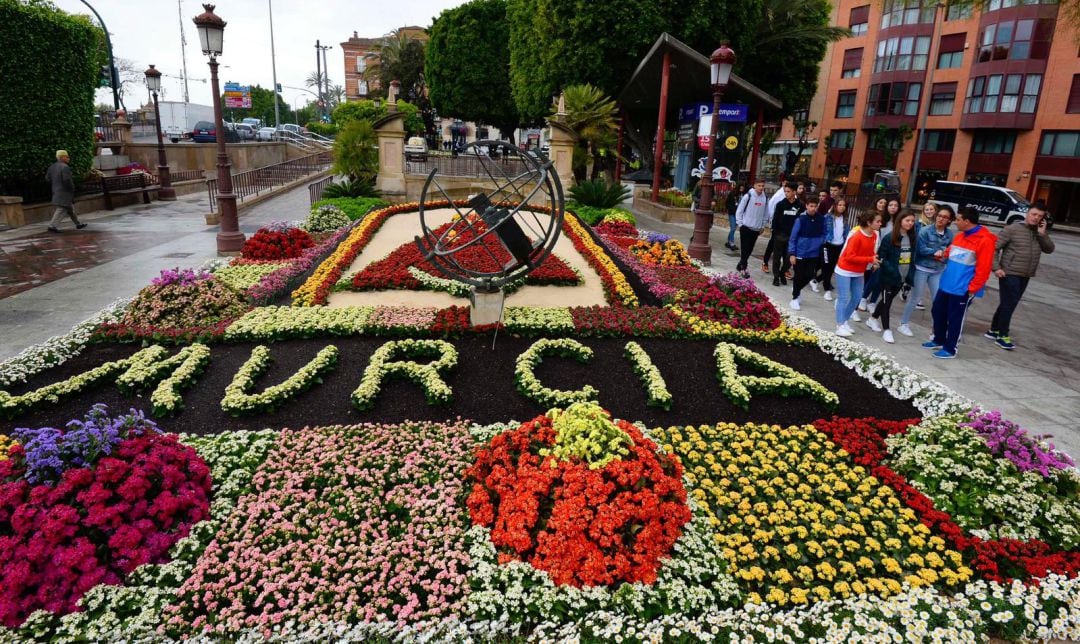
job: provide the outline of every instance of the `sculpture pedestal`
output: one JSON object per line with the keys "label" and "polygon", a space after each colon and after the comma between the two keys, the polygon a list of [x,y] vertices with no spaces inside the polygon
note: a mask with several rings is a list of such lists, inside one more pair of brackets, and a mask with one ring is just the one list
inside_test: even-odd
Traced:
{"label": "sculpture pedestal", "polygon": [[470,320],[473,327],[477,326],[495,324],[501,321],[504,303],[505,295],[501,289],[492,291],[478,289],[474,287],[470,294]]}

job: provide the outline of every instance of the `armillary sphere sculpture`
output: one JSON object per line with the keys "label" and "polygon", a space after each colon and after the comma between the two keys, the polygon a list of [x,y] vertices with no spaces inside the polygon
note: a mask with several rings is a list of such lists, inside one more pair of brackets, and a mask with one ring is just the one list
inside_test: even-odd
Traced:
{"label": "armillary sphere sculpture", "polygon": [[[545,158],[532,156],[505,142],[482,140],[468,145],[453,165],[437,166],[430,171],[421,194],[419,211],[422,234],[414,239],[425,258],[446,276],[471,286],[472,320],[473,325],[496,323],[501,319],[504,297],[503,286],[524,278],[549,256],[559,236],[564,218],[564,199],[561,184],[551,162]],[[440,180],[467,178],[480,179],[481,189],[463,202],[452,199]],[[447,207],[454,211],[449,224],[444,223]]]}

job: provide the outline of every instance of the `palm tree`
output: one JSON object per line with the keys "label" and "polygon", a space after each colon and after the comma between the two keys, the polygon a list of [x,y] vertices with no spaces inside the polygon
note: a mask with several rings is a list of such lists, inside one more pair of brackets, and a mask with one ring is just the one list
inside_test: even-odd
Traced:
{"label": "palm tree", "polygon": [[[616,103],[598,88],[588,84],[567,86],[564,90],[563,95],[565,99],[566,114],[565,123],[579,135],[579,145],[575,148],[574,161],[575,174],[588,175],[595,179],[602,167],[604,159],[612,154],[617,142],[618,123]],[[590,173],[588,165],[592,165]]]}
{"label": "palm tree", "polygon": [[754,42],[759,50],[772,49],[795,42],[827,44],[852,35],[849,28],[806,21],[803,17],[813,15],[820,10],[821,0],[763,0],[761,11],[762,18],[758,26]]}
{"label": "palm tree", "polygon": [[315,87],[322,88],[327,81],[326,74],[325,72],[313,71],[309,75],[305,80],[305,87]]}

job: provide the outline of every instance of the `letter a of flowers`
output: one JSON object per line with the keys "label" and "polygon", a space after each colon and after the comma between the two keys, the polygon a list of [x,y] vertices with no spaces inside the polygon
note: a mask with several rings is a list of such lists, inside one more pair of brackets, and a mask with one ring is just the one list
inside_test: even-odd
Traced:
{"label": "letter a of flowers", "polygon": [[[374,352],[359,385],[351,397],[353,405],[361,411],[371,409],[386,377],[396,375],[404,377],[420,385],[424,391],[427,402],[431,405],[448,405],[454,396],[452,390],[443,380],[439,372],[450,370],[457,365],[458,351],[448,342],[441,340],[419,340],[407,339],[386,343]],[[409,357],[437,357],[435,361],[424,365],[411,361],[392,361],[398,355]]]}
{"label": "letter a of flowers", "polygon": [[[717,364],[717,376],[722,390],[734,404],[744,409],[748,409],[752,394],[778,394],[785,397],[798,396],[805,396],[818,401],[830,408],[835,408],[839,403],[838,396],[815,380],[784,365],[741,346],[720,342],[713,353]],[[768,373],[769,377],[746,375],[739,375],[738,370],[739,363]]]}

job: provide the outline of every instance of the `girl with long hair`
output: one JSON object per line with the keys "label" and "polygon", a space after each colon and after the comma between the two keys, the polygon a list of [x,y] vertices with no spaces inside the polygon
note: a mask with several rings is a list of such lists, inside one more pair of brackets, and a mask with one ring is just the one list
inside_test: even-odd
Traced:
{"label": "girl with long hair", "polygon": [[859,227],[849,235],[840,254],[834,272],[834,277],[838,294],[836,302],[836,334],[842,336],[851,336],[854,332],[848,323],[856,307],[858,294],[862,291],[865,272],[876,270],[880,264],[876,255],[881,224],[881,214],[874,211],[867,211],[860,214],[858,220]]}
{"label": "girl with long hair", "polygon": [[913,277],[913,260],[917,243],[915,227],[916,217],[914,213],[898,213],[892,227],[890,234],[883,236],[878,248],[880,268],[877,272],[883,297],[866,323],[874,332],[883,332],[883,340],[888,343],[894,343],[895,339],[890,327],[890,311],[892,303],[905,283],[911,285]]}

